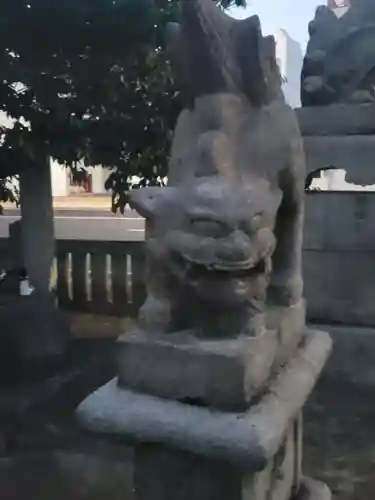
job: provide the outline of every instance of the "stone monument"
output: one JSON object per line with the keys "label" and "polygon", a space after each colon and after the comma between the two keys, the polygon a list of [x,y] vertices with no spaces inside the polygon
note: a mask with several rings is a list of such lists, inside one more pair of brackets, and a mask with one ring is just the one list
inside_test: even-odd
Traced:
{"label": "stone monument", "polygon": [[374,184],[373,163],[375,147],[375,3],[371,0],[353,0],[349,9],[344,15],[338,18],[328,7],[322,6],[317,9],[315,18],[309,25],[310,39],[304,61],[301,78],[301,94],[302,108],[297,111],[301,130],[304,137],[308,173],[331,168],[345,170],[347,182],[364,185]]}
{"label": "stone monument", "polygon": [[305,160],[301,136],[295,114],[286,104],[281,89],[281,79],[275,57],[275,43],[272,37],[263,38],[258,17],[236,22],[208,0],[181,0],[181,22],[169,26],[168,33],[171,59],[184,92],[185,108],[178,119],[171,154],[167,187],[136,190],[131,197],[131,205],[149,221],[149,266],[148,297],[140,313],[138,331],[123,336],[118,347],[118,379],[100,389],[80,405],[77,414],[81,424],[90,430],[135,439],[134,486],[137,499],[186,499],[323,500],[331,498],[326,486],[303,477],[301,470],[302,454],[302,409],[329,355],[332,342],[327,334],[306,329],[301,263],[304,204]]}
{"label": "stone monument", "polygon": [[301,99],[303,106],[322,106],[337,103],[375,103],[375,47],[374,43],[375,29],[375,3],[371,0],[352,0],[350,9],[343,16],[338,18],[330,8],[323,6],[318,7],[314,20],[310,22],[309,29],[310,39],[308,44],[302,72]]}

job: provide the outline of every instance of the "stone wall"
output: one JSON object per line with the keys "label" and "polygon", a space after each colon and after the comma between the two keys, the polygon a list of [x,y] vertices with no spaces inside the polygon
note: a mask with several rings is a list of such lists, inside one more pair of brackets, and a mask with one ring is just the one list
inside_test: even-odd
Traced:
{"label": "stone wall", "polygon": [[375,326],[375,225],[375,193],[367,192],[312,192],[307,197],[304,251],[304,264],[305,294],[307,299],[309,319],[317,322],[358,325],[363,326]]}

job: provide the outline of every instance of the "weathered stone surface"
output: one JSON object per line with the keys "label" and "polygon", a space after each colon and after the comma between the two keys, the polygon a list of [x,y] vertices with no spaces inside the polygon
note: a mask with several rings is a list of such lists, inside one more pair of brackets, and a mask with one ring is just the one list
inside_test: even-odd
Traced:
{"label": "weathered stone surface", "polygon": [[358,252],[350,251],[330,251],[318,252],[313,250],[305,252],[306,259],[304,264],[306,280],[306,295],[310,298],[309,303],[308,318],[315,323],[330,323],[356,325],[364,327],[370,327],[375,325],[375,314],[373,298],[375,291],[375,281],[374,256],[373,252],[364,253],[359,257]]}
{"label": "weathered stone surface", "polygon": [[[373,264],[375,256],[375,235],[373,221],[375,217],[375,195],[370,192],[328,192],[311,192],[306,198],[306,225],[304,243],[304,292],[307,299],[308,309],[307,320],[325,324],[342,324],[372,327],[375,323],[375,311],[373,298],[375,291],[375,269]],[[317,228],[314,232],[307,228]]]}
{"label": "weathered stone surface", "polygon": [[117,386],[117,381],[113,381],[99,390],[84,401],[76,411],[80,423],[90,430],[106,434],[129,436],[139,442],[154,443],[163,443],[168,446],[207,457],[226,460],[233,463],[244,464],[256,470],[262,470],[279,449],[286,434],[290,421],[296,418],[311,392],[322,369],[330,353],[332,342],[326,333],[311,331],[297,356],[293,358],[274,380],[257,405],[242,413],[221,412],[137,393]]}
{"label": "weathered stone surface", "polygon": [[333,341],[333,353],[325,368],[324,373],[326,378],[334,383],[338,383],[343,387],[347,385],[359,391],[367,390],[371,391],[375,390],[375,367],[374,363],[375,351],[375,329],[356,326],[338,325],[331,325],[323,327],[330,335]]}
{"label": "weathered stone surface", "polygon": [[297,115],[302,135],[304,136],[337,136],[360,135],[375,135],[375,104],[364,104],[360,105],[344,104],[337,104],[337,105],[310,107],[303,107],[295,110]]}
{"label": "weathered stone surface", "polygon": [[[373,192],[350,192],[346,191],[326,192],[322,191],[309,194],[306,201],[307,208],[305,217],[306,227],[304,242],[304,250],[311,252],[322,252],[333,253],[339,258],[342,253],[357,253],[357,258],[352,256],[354,266],[360,254],[361,259],[375,252],[375,234],[373,221],[375,217],[375,197]],[[324,272],[328,272],[330,268],[325,268]],[[315,226],[318,230],[312,231]]]}
{"label": "weathered stone surface", "polygon": [[210,460],[194,455],[155,445],[140,445],[135,447],[135,463],[134,486],[137,499],[142,500],[153,500],[157,499],[174,500],[246,500],[250,499],[291,500],[299,489],[300,479],[298,475],[299,465],[298,448],[299,450],[297,424],[293,422],[278,453],[268,463],[264,470],[255,473],[245,468],[239,468],[220,460]]}
{"label": "weathered stone surface", "polygon": [[289,308],[275,307],[268,307],[266,315],[266,323],[267,331],[271,331],[275,332],[278,339],[278,343],[276,359],[276,366],[285,362],[292,356],[295,354],[296,350],[300,343],[305,332],[306,310],[306,304],[305,300],[302,300]]}
{"label": "weathered stone surface", "polygon": [[277,339],[273,332],[266,333],[258,338],[212,341],[197,341],[193,338],[178,342],[178,334],[173,335],[177,338],[173,343],[167,338],[153,339],[137,336],[128,336],[121,341],[120,347],[119,380],[122,387],[173,400],[232,411],[243,411],[249,406],[251,399],[263,386],[270,374],[277,353]]}
{"label": "weathered stone surface", "polygon": [[232,411],[243,411],[249,406],[252,399],[264,386],[270,375],[296,351],[305,331],[305,303],[301,303],[291,308],[273,309],[267,316],[266,322],[268,327],[260,337],[242,337],[238,339],[222,340],[197,339],[193,332],[161,336],[149,335],[139,332],[124,336],[119,342],[118,365],[119,385],[125,387],[159,397]]}
{"label": "weathered stone surface", "polygon": [[375,148],[375,136],[365,135],[353,135],[351,136],[308,136],[304,138],[304,144],[305,148],[308,172],[312,172],[327,167],[344,170],[348,173],[346,179],[348,182],[365,185],[372,185],[375,181],[375,177],[373,165],[373,160]]}
{"label": "weathered stone surface", "polygon": [[301,91],[301,99],[304,106],[322,106],[337,102],[350,102],[357,103],[370,102],[374,103],[375,98],[374,89],[375,76],[374,71],[375,49],[375,8],[372,0],[356,0],[352,5],[348,12],[340,18],[336,17],[329,7],[323,6],[318,7],[315,18],[309,25],[310,39],[307,49],[302,72]]}
{"label": "weathered stone surface", "polygon": [[244,21],[235,20],[225,14],[210,0],[181,0],[181,25],[173,25],[169,33],[172,58],[178,74],[187,88],[188,99],[176,127],[168,173],[168,187],[134,190],[130,197],[131,206],[150,221],[151,230],[148,240],[150,259],[148,298],[140,313],[140,326],[147,332],[170,333],[194,329],[199,337],[221,338],[260,335],[265,327],[266,298],[273,306],[286,307],[296,305],[302,299],[301,253],[304,204],[305,161],[301,136],[295,114],[285,103],[281,89],[281,79],[275,56],[275,42],[273,37],[262,37],[259,20],[256,16]]}
{"label": "weathered stone surface", "polygon": [[312,390],[330,352],[332,342],[325,333],[305,330],[302,272],[302,249],[306,166],[302,140],[296,116],[283,98],[273,38],[262,36],[258,17],[237,21],[228,16],[210,0],[181,0],[181,22],[169,27],[170,49],[177,73],[185,87],[186,106],[177,123],[168,171],[168,187],[132,191],[129,204],[148,220],[149,273],[148,296],[139,316],[140,332],[120,340],[119,377],[87,399],[78,409],[78,420],[89,430],[130,438],[136,442],[135,465],[135,490],[138,500],[249,500],[291,500],[300,490],[302,446],[301,410]]}
{"label": "weathered stone surface", "polygon": [[305,292],[308,302],[308,320],[322,323],[347,324],[369,327],[375,325],[375,312],[372,298],[375,292],[375,270],[373,265],[375,245],[373,220],[375,216],[375,198],[372,192],[338,192],[334,193],[316,192],[307,196],[306,223],[307,227],[319,227],[318,231],[306,231],[304,242],[304,264]]}

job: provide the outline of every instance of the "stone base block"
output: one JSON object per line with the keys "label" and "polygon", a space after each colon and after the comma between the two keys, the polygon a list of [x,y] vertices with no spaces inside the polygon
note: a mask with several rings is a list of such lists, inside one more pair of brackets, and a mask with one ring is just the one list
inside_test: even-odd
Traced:
{"label": "stone base block", "polygon": [[166,446],[228,462],[245,465],[254,470],[263,470],[267,465],[269,459],[277,453],[288,431],[289,425],[298,415],[311,392],[330,354],[332,342],[325,332],[308,331],[306,339],[298,352],[271,382],[269,387],[256,404],[243,413],[212,411],[211,409],[139,393],[122,387],[114,380],[87,398],[78,408],[77,415],[81,425],[92,431],[117,436],[126,436],[142,443],[162,443]]}
{"label": "stone base block", "polygon": [[137,500],[283,500],[292,500],[299,488],[300,480],[299,474],[301,457],[299,439],[300,434],[295,428],[298,423],[292,425],[278,453],[268,461],[266,468],[259,472],[239,467],[221,460],[208,460],[203,457],[159,445],[139,445],[135,446],[134,475],[134,487]]}
{"label": "stone base block", "polygon": [[120,385],[134,390],[163,398],[230,411],[244,411],[273,373],[295,353],[303,337],[305,318],[305,303],[301,303],[292,308],[286,309],[277,308],[269,310],[267,316],[267,329],[262,336],[254,338],[243,337],[229,340],[205,340],[199,339],[189,332],[155,337],[139,332],[124,336],[119,342],[118,372]]}
{"label": "stone base block", "polygon": [[[120,386],[114,381],[90,396],[79,408],[77,413],[80,423],[90,430],[119,437],[132,438],[135,442],[134,465],[134,486],[137,500],[328,500],[325,496],[320,497],[315,495],[327,492],[315,484],[301,481],[302,437],[301,409],[312,390],[331,350],[331,340],[325,332],[307,331],[305,339],[296,354],[280,372],[269,381],[268,389],[244,413],[214,410],[187,401],[181,402],[140,393]],[[224,374],[230,378],[230,369]],[[168,363],[168,356],[164,353],[164,359]]]}

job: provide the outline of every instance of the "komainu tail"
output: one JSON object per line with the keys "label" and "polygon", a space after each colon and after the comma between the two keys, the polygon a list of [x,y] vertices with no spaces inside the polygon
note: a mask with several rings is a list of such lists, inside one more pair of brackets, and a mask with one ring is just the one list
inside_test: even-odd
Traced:
{"label": "komainu tail", "polygon": [[263,38],[259,20],[257,16],[241,21],[232,19],[216,6],[212,0],[181,0],[181,22],[172,24],[168,28],[168,45],[179,83],[183,87],[190,105],[195,98],[199,96],[226,92],[246,95],[252,105],[258,107],[282,96],[280,75],[275,56],[275,43],[272,37]]}

